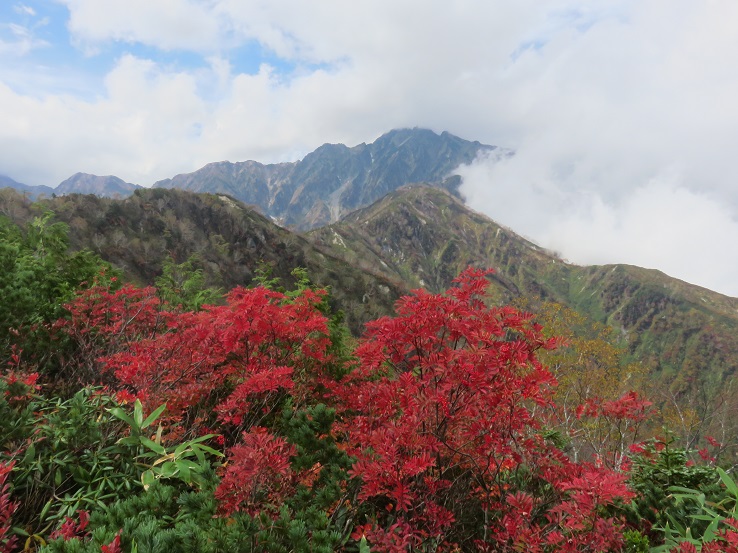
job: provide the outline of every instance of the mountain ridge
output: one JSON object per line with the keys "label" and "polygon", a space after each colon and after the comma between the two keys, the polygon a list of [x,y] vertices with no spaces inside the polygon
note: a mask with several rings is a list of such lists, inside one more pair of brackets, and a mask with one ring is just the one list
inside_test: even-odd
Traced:
{"label": "mountain ridge", "polygon": [[168,257],[180,264],[195,255],[197,268],[202,269],[208,285],[226,291],[238,286],[254,285],[260,272],[265,271],[285,286],[295,285],[292,269],[305,268],[316,285],[331,289],[332,305],[345,311],[346,320],[353,332],[358,334],[364,323],[392,311],[393,303],[409,290],[403,283],[376,273],[361,271],[328,252],[319,251],[305,238],[280,227],[252,208],[226,195],[197,194],[179,190],[139,189],[125,199],[104,198],[89,194],[58,195],[29,205],[19,193],[0,194],[0,216],[5,215],[19,225],[25,225],[42,211],[53,211],[57,220],[69,226],[70,245],[75,250],[88,248],[123,271],[126,280],[142,285],[153,285]]}
{"label": "mountain ridge", "polygon": [[347,213],[376,201],[387,193],[409,182],[430,182],[457,193],[460,179],[451,177],[451,172],[461,165],[473,161],[480,153],[492,151],[498,147],[467,141],[446,132],[439,135],[429,129],[394,129],[369,144],[363,143],[350,147],[343,144],[324,144],[298,161],[273,164],[263,164],[252,160],[232,163],[227,161],[211,163],[196,171],[155,182],[154,187],[175,188],[196,192],[223,193],[256,207],[283,226],[306,230],[334,222]]}
{"label": "mountain ridge", "polygon": [[5,175],[0,174],[0,189],[7,188],[11,188],[18,191],[23,194],[26,194],[33,200],[42,196],[49,196],[54,193],[54,189],[50,187],[42,185],[28,185],[17,181]]}
{"label": "mountain ridge", "polygon": [[136,190],[142,188],[141,186],[123,181],[118,177],[112,175],[102,176],[86,173],[78,172],[60,183],[53,191],[58,195],[71,194],[75,193],[80,194],[93,194],[102,197],[108,197],[112,198],[119,197],[123,198],[129,196]]}
{"label": "mountain ridge", "polygon": [[669,277],[660,271],[628,265],[581,266],[568,263],[484,216],[469,209],[453,195],[438,188],[416,185],[401,188],[368,207],[348,215],[338,223],[311,231],[308,236],[318,246],[343,257],[346,261],[359,267],[374,267],[387,277],[401,280],[411,287],[423,287],[434,293],[445,290],[456,275],[468,265],[497,270],[490,278],[492,297],[500,304],[514,302],[518,297],[538,298],[567,305],[595,321],[614,327],[626,342],[629,358],[642,362],[658,382],[673,394],[715,393],[725,379],[735,374],[738,367],[738,299]]}
{"label": "mountain ridge", "polygon": [[[256,208],[282,226],[304,231],[335,222],[351,211],[368,205],[401,186],[414,182],[431,183],[458,195],[461,179],[452,173],[461,165],[471,163],[478,155],[501,149],[497,147],[463,139],[445,131],[440,134],[421,128],[392,129],[370,143],[363,143],[353,146],[325,143],[297,161],[265,164],[252,160],[234,162],[226,161],[212,162],[192,172],[179,174],[155,182],[151,188],[173,188],[194,192],[225,194]],[[93,194],[103,197],[128,197],[141,186],[124,181],[113,175],[101,176],[78,172],[62,182],[55,188],[22,185],[8,178],[0,183],[28,193],[33,197],[78,193]]]}

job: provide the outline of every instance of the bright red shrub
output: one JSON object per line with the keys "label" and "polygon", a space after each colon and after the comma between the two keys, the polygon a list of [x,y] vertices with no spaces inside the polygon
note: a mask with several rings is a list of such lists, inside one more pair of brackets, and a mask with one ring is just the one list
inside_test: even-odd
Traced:
{"label": "bright red shrub", "polygon": [[[125,287],[114,294],[98,288],[83,292],[68,307],[72,315],[69,321],[58,323],[78,341],[83,351],[91,351],[87,357],[103,363],[100,370],[113,375],[119,384],[143,401],[149,410],[167,402],[167,416],[178,418],[199,404],[209,415],[214,409],[221,421],[246,428],[250,425],[245,418],[255,408],[269,407],[268,395],[294,388],[296,380],[303,383],[304,375],[295,373],[324,360],[328,343],[326,319],[315,307],[322,299],[321,293],[307,290],[288,302],[284,295],[261,287],[253,289],[236,288],[228,296],[225,306],[207,306],[198,312],[169,311],[159,302],[153,290]],[[297,396],[308,394],[309,385],[294,392]]]}
{"label": "bright red shrub", "polygon": [[[622,545],[623,523],[603,511],[632,497],[621,475],[603,467],[575,464],[547,438],[546,422],[556,381],[536,357],[538,349],[555,347],[558,340],[545,338],[531,316],[510,307],[488,307],[484,302],[487,272],[468,269],[443,296],[419,290],[397,302],[397,316],[368,323],[366,335],[357,348],[354,370],[337,383],[323,376],[329,343],[326,319],[317,309],[322,293],[306,290],[290,297],[261,287],[231,291],[224,306],[207,306],[198,312],[177,313],[160,304],[150,291],[86,292],[71,305],[72,321],[60,324],[89,349],[122,387],[145,402],[149,411],[166,401],[168,416],[188,424],[228,429],[225,443],[232,444],[217,493],[223,515],[239,511],[274,515],[299,485],[316,478],[321,465],[297,473],[291,468],[297,449],[280,435],[272,417],[290,396],[294,410],[307,402],[330,401],[338,411],[332,440],[355,459],[341,508],[353,509],[356,540],[365,535],[373,551],[405,551],[409,548],[472,549],[495,551],[584,551],[615,550]],[[586,414],[639,422],[646,415],[648,404],[630,394],[617,402],[585,406]]]}
{"label": "bright red shrub", "polygon": [[169,323],[175,318],[176,314],[167,310],[157,296],[154,287],[140,288],[127,284],[115,292],[104,286],[98,285],[78,292],[74,299],[64,306],[70,313],[69,318],[59,319],[53,326],[54,332],[62,332],[71,338],[74,344],[73,358],[61,360],[66,380],[76,379],[86,384],[99,382],[103,376],[101,358],[127,349],[140,340],[157,336],[166,331]]}
{"label": "bright red shrub", "polygon": [[[556,347],[556,340],[546,340],[528,315],[507,307],[487,307],[482,300],[487,284],[484,271],[466,270],[445,295],[433,295],[421,290],[397,302],[397,318],[383,318],[368,325],[368,332],[356,352],[360,366],[335,389],[342,402],[344,424],[341,429],[357,459],[351,473],[363,483],[358,499],[375,504],[378,517],[371,530],[385,537],[372,539],[367,528],[362,529],[374,551],[395,550],[385,541],[390,528],[402,525],[414,545],[454,541],[460,546],[494,550],[541,550],[563,540],[581,551],[600,544],[617,545],[622,539],[622,525],[613,519],[599,518],[598,509],[616,500],[630,497],[621,477],[609,471],[573,465],[565,455],[544,439],[541,412],[550,405],[554,378],[536,359],[536,349]],[[582,486],[593,484],[594,495],[586,495]]]}
{"label": "bright red shrub", "polygon": [[17,536],[9,535],[12,526],[11,521],[11,517],[18,507],[18,503],[12,501],[10,494],[10,485],[8,478],[13,469],[15,462],[0,463],[0,551],[7,552],[15,551],[17,543]]}
{"label": "bright red shrub", "polygon": [[278,512],[281,499],[285,497],[292,486],[292,472],[290,466],[290,457],[296,454],[295,448],[280,437],[274,436],[266,428],[254,427],[248,432],[244,432],[241,443],[231,448],[229,454],[229,459],[225,473],[216,492],[216,498],[220,501],[219,510],[224,514],[228,515],[236,511],[245,511],[252,515],[267,511]]}

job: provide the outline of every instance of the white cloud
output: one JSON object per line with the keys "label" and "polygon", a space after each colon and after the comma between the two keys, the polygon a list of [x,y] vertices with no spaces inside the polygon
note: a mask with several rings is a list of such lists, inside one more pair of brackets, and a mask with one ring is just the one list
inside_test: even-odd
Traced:
{"label": "white cloud", "polygon": [[23,57],[33,50],[42,47],[48,46],[47,42],[35,36],[33,30],[25,26],[14,23],[7,23],[0,26],[0,31],[3,27],[6,31],[7,38],[0,37],[0,56]]}
{"label": "white cloud", "polygon": [[560,175],[538,166],[525,153],[503,160],[480,160],[460,170],[465,182],[462,189],[471,205],[542,246],[559,253],[572,262],[583,265],[594,264],[624,263],[659,269],[675,277],[738,297],[738,259],[732,253],[738,240],[738,223],[734,210],[715,193],[701,193],[685,187],[682,174],[676,169],[668,169],[618,195],[587,189],[565,188],[556,180]]}
{"label": "white cloud", "polygon": [[[733,160],[738,139],[738,36],[731,27],[738,18],[738,4],[730,0],[518,0],[406,1],[386,0],[264,1],[251,0],[62,0],[69,10],[68,28],[75,42],[88,51],[146,44],[151,60],[123,53],[109,70],[97,98],[35,90],[32,97],[0,75],[0,171],[29,184],[56,184],[76,171],[113,174],[142,185],[222,159],[291,160],[325,142],[357,144],[398,126],[422,126],[516,149],[515,157],[494,169],[481,165],[464,170],[470,205],[581,262],[632,261],[684,275],[676,267],[693,267],[685,278],[737,293],[738,271],[712,244],[730,249],[724,239],[734,237],[738,193]],[[295,69],[286,73],[279,60],[248,74],[240,73],[236,48],[256,41]],[[197,68],[157,61],[156,49],[198,54],[203,60]],[[687,236],[677,227],[691,203],[695,223]],[[689,237],[700,236],[702,248],[688,248]]]}
{"label": "white cloud", "polygon": [[734,145],[738,143],[738,107],[732,99],[738,92],[738,81],[728,68],[738,66],[738,40],[724,22],[738,16],[737,6],[723,1],[699,5],[685,2],[670,3],[671,11],[662,2],[645,2],[630,10],[626,19],[604,21],[576,37],[558,37],[540,50],[525,52],[510,69],[507,78],[516,83],[505,90],[518,95],[504,104],[516,106],[519,137],[516,156],[493,169],[481,164],[463,171],[467,177],[464,189],[471,205],[579,263],[627,262],[660,269],[687,280],[738,296],[738,260],[730,254],[738,237],[738,188],[734,173]]}
{"label": "white cloud", "polygon": [[30,16],[32,17],[36,15],[36,11],[30,6],[22,4],[16,4],[14,7],[14,11],[19,14],[24,15]]}
{"label": "white cloud", "polygon": [[24,183],[55,185],[75,172],[80,171],[102,174],[115,174],[133,182],[151,185],[153,176],[160,178],[171,175],[183,166],[189,167],[191,154],[196,147],[193,125],[204,117],[205,104],[197,95],[197,84],[192,75],[185,73],[168,73],[151,61],[124,55],[105,80],[107,96],[91,102],[68,96],[53,96],[34,98],[23,96],[4,86],[0,86],[0,103],[3,107],[3,125],[0,129],[0,147],[3,151],[3,169],[10,175],[22,173]]}
{"label": "white cloud", "polygon": [[209,3],[190,0],[107,0],[103,2],[96,0],[59,0],[68,6],[70,14],[68,25],[69,31],[78,43],[93,50],[99,42],[118,41],[147,44],[167,50],[177,49],[201,51],[214,51],[226,43],[221,32],[221,24],[208,7]]}

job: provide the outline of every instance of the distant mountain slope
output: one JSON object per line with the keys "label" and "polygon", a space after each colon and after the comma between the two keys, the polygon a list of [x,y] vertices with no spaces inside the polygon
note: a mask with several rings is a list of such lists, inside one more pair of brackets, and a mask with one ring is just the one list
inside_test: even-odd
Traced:
{"label": "distant mountain slope", "polygon": [[142,284],[152,284],[161,271],[164,259],[171,254],[179,264],[195,253],[209,284],[227,291],[238,285],[251,285],[260,266],[270,267],[273,276],[281,279],[285,286],[293,286],[292,270],[299,267],[307,269],[310,277],[318,286],[330,288],[334,306],[345,311],[347,323],[358,334],[365,322],[392,312],[394,302],[408,290],[401,282],[361,270],[328,253],[321,252],[303,237],[281,228],[253,210],[225,195],[195,194],[176,190],[140,189],[127,199],[118,200],[75,194],[48,199],[30,206],[17,194],[0,196],[0,213],[22,224],[44,210],[54,210],[58,219],[69,225],[72,245],[75,249],[89,248],[125,272],[126,279]]}
{"label": "distant mountain slope", "polygon": [[501,303],[523,294],[552,294],[540,279],[558,260],[536,246],[495,223],[486,217],[465,207],[463,203],[445,191],[431,187],[415,185],[399,189],[369,207],[349,214],[337,224],[314,230],[309,235],[318,245],[330,247],[345,256],[351,262],[364,267],[377,266],[387,274],[403,280],[413,287],[424,287],[436,293],[447,289],[453,278],[469,265],[496,268],[497,274],[493,277]]}
{"label": "distant mountain slope", "polygon": [[33,186],[20,183],[4,175],[0,175],[0,189],[5,188],[12,188],[22,193],[25,193],[30,199],[34,200],[41,196],[50,196],[55,191],[50,187],[41,185]]}
{"label": "distant mountain slope", "polygon": [[175,188],[191,191],[228,194],[246,203],[254,205],[282,225],[304,230],[334,222],[347,213],[371,203],[403,185],[415,182],[427,182],[457,192],[460,178],[451,176],[452,171],[462,164],[471,162],[480,153],[491,151],[496,147],[467,141],[445,132],[440,135],[425,129],[402,129],[389,132],[370,144],[362,144],[350,148],[341,144],[325,144],[298,162],[266,165],[254,161],[212,163],[195,172],[181,175],[155,183],[154,187]]}
{"label": "distant mountain slope", "polygon": [[139,185],[128,183],[115,176],[100,176],[84,173],[77,173],[58,185],[54,191],[58,195],[63,195],[76,193],[81,194],[94,194],[101,197],[118,198],[124,198],[129,196],[137,189],[141,188]]}
{"label": "distant mountain slope", "polygon": [[470,264],[480,267],[492,267],[497,271],[492,280],[497,298],[504,303],[519,295],[537,296],[560,302],[618,329],[627,341],[631,357],[645,363],[653,373],[662,377],[674,394],[715,389],[738,369],[738,300],[672,278],[658,271],[623,265],[581,267],[567,263],[468,208],[445,191],[430,187],[417,186],[401,188],[369,207],[352,213],[336,224],[312,231],[308,236],[320,247],[343,256],[349,262],[361,267],[379,268],[389,278],[401,279],[413,286],[423,286],[436,292],[445,289],[460,269]]}

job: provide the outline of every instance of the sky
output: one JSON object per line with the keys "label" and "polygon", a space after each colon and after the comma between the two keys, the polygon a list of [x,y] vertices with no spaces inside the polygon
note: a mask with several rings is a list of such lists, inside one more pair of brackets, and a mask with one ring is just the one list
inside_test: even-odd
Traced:
{"label": "sky", "polygon": [[514,150],[512,157],[490,156],[460,169],[467,205],[577,264],[628,263],[660,270],[679,278],[738,298],[738,32],[738,2],[731,0],[120,0],[4,0],[0,4],[0,173],[27,184],[54,186],[78,171],[118,177],[143,186],[221,160],[294,161],[324,143],[369,143],[392,128],[422,127]]}

